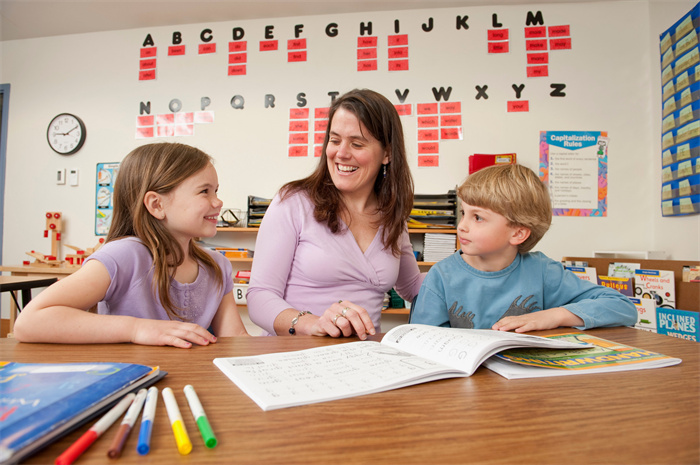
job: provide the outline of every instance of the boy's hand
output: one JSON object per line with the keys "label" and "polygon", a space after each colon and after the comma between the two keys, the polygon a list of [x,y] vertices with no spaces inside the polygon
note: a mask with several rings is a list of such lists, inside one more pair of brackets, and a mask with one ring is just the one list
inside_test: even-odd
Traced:
{"label": "boy's hand", "polygon": [[500,320],[492,326],[492,330],[507,331],[513,330],[518,333],[539,330],[553,329],[562,326],[584,326],[583,320],[566,309],[562,307],[557,307],[548,310],[538,311],[522,315],[506,317]]}
{"label": "boy's hand", "polygon": [[144,345],[174,346],[180,348],[190,348],[192,344],[205,345],[216,342],[216,338],[204,328],[196,324],[176,321],[166,321],[136,318],[134,324],[131,342]]}

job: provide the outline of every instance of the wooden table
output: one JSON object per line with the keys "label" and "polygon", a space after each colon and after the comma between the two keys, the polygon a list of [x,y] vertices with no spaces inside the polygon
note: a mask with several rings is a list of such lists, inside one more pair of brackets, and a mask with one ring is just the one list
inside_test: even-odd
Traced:
{"label": "wooden table", "polygon": [[53,277],[60,279],[73,273],[80,268],[76,266],[66,266],[65,264],[58,266],[44,266],[29,264],[31,265],[16,265],[0,266],[0,272],[9,272],[11,276],[24,276],[47,277]]}
{"label": "wooden table", "polygon": [[[628,464],[696,464],[700,462],[700,385],[700,344],[629,328],[613,328],[588,331],[601,337],[684,359],[680,365],[659,369],[509,381],[482,367],[471,377],[437,381],[372,395],[264,412],[211,363],[215,357],[245,355],[294,350],[348,341],[306,336],[285,337],[223,338],[215,345],[187,350],[126,344],[89,346],[26,344],[7,339],[0,341],[1,359],[19,362],[65,362],[116,361],[158,365],[169,374],[156,386],[173,388],[195,449],[188,457],[178,455],[163,403],[159,400],[150,454],[142,457],[135,452],[136,430],[131,434],[121,458],[114,464],[222,464],[346,464],[472,463],[487,464],[580,464],[603,463]],[[220,444],[214,449],[205,449],[181,391],[186,384],[194,384]],[[88,428],[87,424],[28,459],[26,463],[49,464]],[[81,465],[108,463],[106,454],[115,432],[115,425],[74,463]]]}
{"label": "wooden table", "polygon": [[0,276],[0,292],[11,292],[12,296],[10,310],[8,337],[12,337],[14,323],[20,307],[17,301],[17,292],[21,290],[22,296],[22,309],[32,299],[32,289],[47,287],[57,281],[57,278],[53,277],[12,276]]}

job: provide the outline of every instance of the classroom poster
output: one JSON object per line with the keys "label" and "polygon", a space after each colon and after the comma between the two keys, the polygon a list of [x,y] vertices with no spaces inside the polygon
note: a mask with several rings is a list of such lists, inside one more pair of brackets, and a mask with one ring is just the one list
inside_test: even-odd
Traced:
{"label": "classroom poster", "polygon": [[97,163],[96,188],[95,228],[95,235],[107,235],[111,224],[113,209],[112,199],[114,188],[114,184],[119,168],[120,163]]}
{"label": "classroom poster", "polygon": [[555,216],[607,216],[607,151],[608,143],[607,132],[563,131],[541,131],[540,136],[540,178],[548,187]]}

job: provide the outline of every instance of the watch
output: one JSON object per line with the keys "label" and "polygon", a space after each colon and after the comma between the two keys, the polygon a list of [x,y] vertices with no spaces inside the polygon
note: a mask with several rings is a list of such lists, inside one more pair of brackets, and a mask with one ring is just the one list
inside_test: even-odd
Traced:
{"label": "watch", "polygon": [[63,155],[69,155],[77,152],[84,144],[86,137],[86,129],[82,120],[73,114],[63,113],[54,117],[49,124],[47,131],[47,140],[50,147],[57,153]]}

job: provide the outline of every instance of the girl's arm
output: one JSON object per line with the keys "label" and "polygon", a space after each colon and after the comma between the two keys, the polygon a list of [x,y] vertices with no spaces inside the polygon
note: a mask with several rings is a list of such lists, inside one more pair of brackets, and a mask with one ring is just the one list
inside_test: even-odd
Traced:
{"label": "girl's arm", "polygon": [[211,324],[215,334],[219,337],[242,336],[249,336],[243,323],[235,302],[233,290],[224,296]]}
{"label": "girl's arm", "polygon": [[18,316],[14,329],[14,337],[22,342],[79,343],[114,343],[131,342],[148,345],[169,345],[185,348],[191,347],[192,343],[203,345],[215,342],[215,338],[205,329],[195,324],[175,321],[166,321],[136,318],[127,316],[94,314],[87,311],[103,299],[111,282],[110,276],[103,264],[96,260],[90,260],[73,274],[62,279],[35,296]]}

